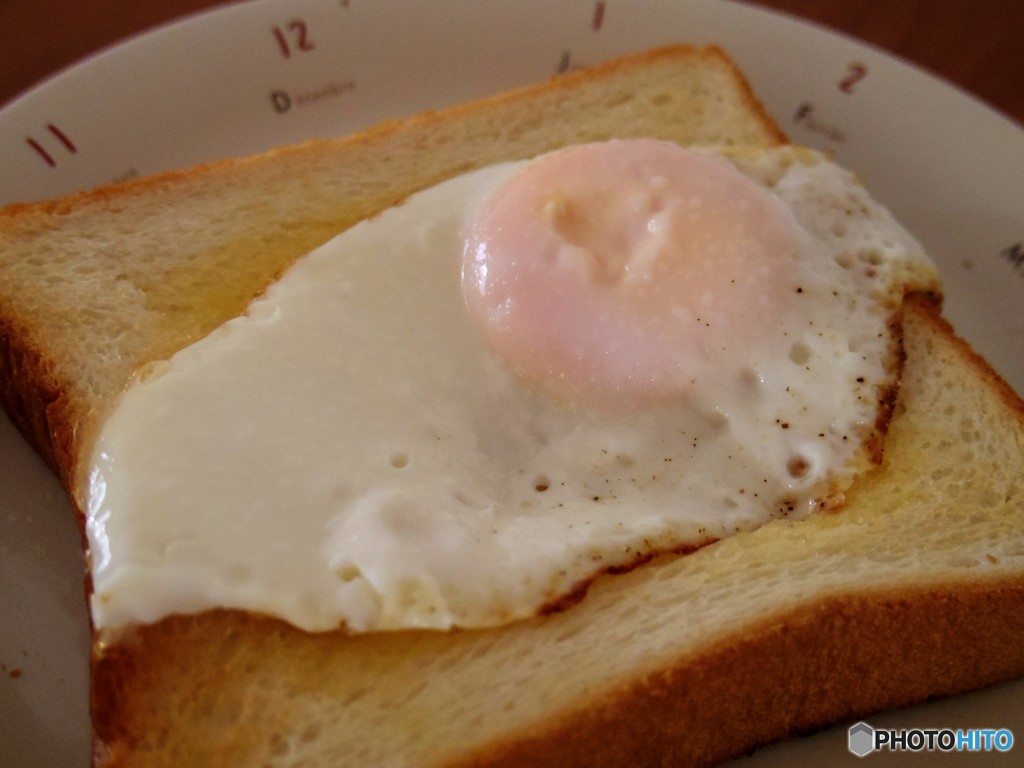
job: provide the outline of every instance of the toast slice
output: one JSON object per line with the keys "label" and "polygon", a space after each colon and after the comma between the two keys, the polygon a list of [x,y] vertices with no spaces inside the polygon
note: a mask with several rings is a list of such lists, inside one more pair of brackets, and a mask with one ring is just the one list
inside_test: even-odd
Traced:
{"label": "toast slice", "polygon": [[[843,513],[794,524],[784,522],[596,583],[585,601],[569,610],[497,630],[440,634],[413,632],[356,637],[303,633],[274,620],[226,610],[176,618],[94,639],[93,708],[97,765],[709,765],[772,739],[858,714],[1024,675],[1024,427],[1024,404],[958,340],[926,300],[907,303],[905,380],[883,467],[855,488]],[[0,396],[12,418],[60,474],[81,511],[79,457],[88,455],[92,430],[140,365],[167,356],[241,311],[249,299],[300,255],[360,219],[450,175],[498,161],[526,157],[570,143],[614,137],[651,136],[691,144],[774,145],[784,140],[728,59],[717,49],[672,48],[633,57],[484,102],[383,127],[358,135],[127,183],[52,203],[11,207],[0,214]]]}

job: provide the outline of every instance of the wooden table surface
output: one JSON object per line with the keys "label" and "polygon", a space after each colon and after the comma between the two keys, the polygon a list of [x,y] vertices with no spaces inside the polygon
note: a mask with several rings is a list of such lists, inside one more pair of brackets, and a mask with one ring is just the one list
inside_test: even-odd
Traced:
{"label": "wooden table surface", "polygon": [[[901,56],[966,89],[1024,126],[1024,2],[1017,0],[754,0],[753,4],[766,6],[823,24]],[[153,26],[217,4],[218,0],[161,0],[157,3],[131,0],[0,0],[0,106],[41,80],[93,52]]]}

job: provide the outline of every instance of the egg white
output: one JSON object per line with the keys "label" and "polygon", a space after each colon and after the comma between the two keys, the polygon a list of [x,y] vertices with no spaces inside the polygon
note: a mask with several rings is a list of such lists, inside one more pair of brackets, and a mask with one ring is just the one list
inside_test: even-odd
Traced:
{"label": "egg white", "polygon": [[443,183],[355,227],[303,258],[240,316],[176,355],[157,372],[134,383],[103,426],[93,452],[87,527],[93,562],[93,619],[99,628],[154,621],[169,614],[226,607],[274,615],[310,632],[345,626],[351,631],[492,626],[538,613],[604,570],[638,562],[651,553],[694,547],[783,517],[798,518],[830,504],[869,463],[864,443],[873,435],[882,397],[897,381],[891,322],[906,286],[935,288],[934,270],[918,245],[849,173],[811,152],[783,148],[732,157],[738,168],[785,203],[797,228],[801,257],[800,293],[786,299],[811,307],[812,326],[775,328],[774,342],[722,357],[701,376],[692,398],[620,414],[559,403],[509,370],[467,315],[459,283],[462,230],[479,201],[522,166],[493,166]]}

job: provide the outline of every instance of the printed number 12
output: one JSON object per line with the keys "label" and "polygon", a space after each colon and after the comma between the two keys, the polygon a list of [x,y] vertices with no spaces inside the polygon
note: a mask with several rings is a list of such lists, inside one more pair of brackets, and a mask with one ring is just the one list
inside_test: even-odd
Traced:
{"label": "printed number 12", "polygon": [[312,51],[316,45],[309,39],[307,24],[303,21],[298,19],[289,22],[285,29],[278,26],[273,26],[273,33],[277,41],[283,56],[289,58],[292,52],[292,46],[289,41],[289,32],[295,47],[299,51]]}

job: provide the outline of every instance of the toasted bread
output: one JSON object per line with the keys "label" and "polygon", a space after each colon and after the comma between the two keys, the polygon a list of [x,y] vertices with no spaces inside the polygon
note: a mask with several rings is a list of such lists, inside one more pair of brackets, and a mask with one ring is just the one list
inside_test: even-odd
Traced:
{"label": "toasted bread", "polygon": [[[373,634],[305,633],[274,619],[225,609],[95,635],[92,702],[97,766],[232,765],[711,765],[763,743],[885,707],[903,705],[1024,676],[1024,403],[955,335],[931,300],[914,296],[905,303],[906,368],[881,468],[857,482],[843,511],[798,522],[779,521],[681,557],[669,557],[594,584],[585,600],[567,610],[493,630]],[[343,140],[321,142],[123,184],[51,203],[15,206],[0,213],[0,393],[8,413],[62,477],[76,506],[83,510],[82,464],[94,429],[139,366],[174,352],[241,311],[249,299],[303,253],[353,223],[455,173],[498,161],[530,156],[565,144],[612,137],[651,136],[682,142],[769,146],[785,140],[726,57],[715,49],[672,48],[630,58],[487,101],[386,126]]]}

